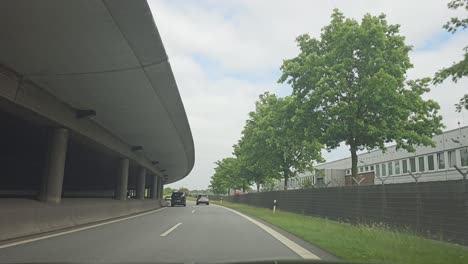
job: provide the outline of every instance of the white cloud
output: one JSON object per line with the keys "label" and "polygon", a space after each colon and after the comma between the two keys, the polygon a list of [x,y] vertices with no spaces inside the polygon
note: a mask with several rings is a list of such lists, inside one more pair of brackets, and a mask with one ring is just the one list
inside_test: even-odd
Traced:
{"label": "white cloud", "polygon": [[[194,188],[206,188],[213,171],[213,162],[231,154],[233,144],[237,142],[248,112],[253,110],[257,95],[268,90],[284,94],[286,90],[276,83],[279,68],[283,59],[290,58],[298,54],[294,40],[299,34],[307,33],[317,38],[320,34],[320,29],[327,24],[333,8],[338,7],[345,15],[359,20],[366,13],[376,14],[385,13],[389,22],[401,24],[401,33],[407,37],[407,43],[414,46],[415,50],[410,55],[415,67],[408,74],[410,78],[432,76],[435,71],[461,58],[462,50],[467,41],[467,34],[459,33],[443,43],[432,42],[443,33],[442,25],[451,17],[458,13],[447,9],[445,0],[420,1],[394,0],[379,1],[371,0],[339,0],[319,1],[301,0],[278,1],[264,0],[220,1],[212,0],[200,1],[148,0],[170,59],[186,109],[195,142],[196,162],[193,172],[187,178],[174,185]],[[449,128],[454,128],[458,119],[468,126],[468,113],[459,114],[455,113],[453,104],[466,92],[467,80],[463,80],[455,85],[449,81],[433,88],[428,97],[435,99],[440,103],[445,124]],[[349,153],[345,146],[336,151],[325,154],[328,160],[344,157]]]}

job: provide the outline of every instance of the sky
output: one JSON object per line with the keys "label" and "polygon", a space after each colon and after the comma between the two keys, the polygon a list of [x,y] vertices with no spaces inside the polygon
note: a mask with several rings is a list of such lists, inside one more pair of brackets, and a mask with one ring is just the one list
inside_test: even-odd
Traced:
{"label": "sky", "polygon": [[[291,87],[277,82],[281,74],[280,67],[283,60],[295,57],[299,53],[294,38],[307,32],[311,37],[319,37],[321,28],[328,25],[333,8],[339,8],[345,16],[359,20],[367,13],[374,15],[385,13],[390,24],[400,24],[400,34],[406,37],[406,43],[413,46],[410,58],[415,67],[407,73],[409,79],[432,77],[437,70],[462,59],[463,49],[468,43],[468,34],[466,30],[453,35],[441,28],[450,17],[461,15],[460,11],[448,10],[446,0],[341,0],[303,0],[276,1],[272,0],[203,0],[199,1],[177,0],[147,0],[166,49],[188,117],[195,145],[195,165],[190,174],[184,179],[168,186],[175,188],[206,189],[214,170],[214,162],[232,155],[232,145],[238,141],[249,112],[254,110],[254,104],[259,94],[269,91],[281,96],[290,95]],[[447,130],[458,128],[458,120],[464,126],[468,125],[468,110],[457,114],[454,105],[468,90],[468,77],[455,84],[449,80],[440,85],[430,87],[432,91],[423,97],[437,100],[441,107],[440,112]],[[322,151],[327,162],[350,156],[347,146],[341,146],[330,152]]]}

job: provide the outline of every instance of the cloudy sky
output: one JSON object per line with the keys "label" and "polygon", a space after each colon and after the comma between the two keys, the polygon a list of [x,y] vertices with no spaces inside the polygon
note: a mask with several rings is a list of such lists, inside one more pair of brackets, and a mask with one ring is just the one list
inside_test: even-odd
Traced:
{"label": "cloudy sky", "polygon": [[[191,127],[195,145],[196,158],[194,168],[188,177],[170,186],[175,187],[187,187],[191,189],[206,189],[214,169],[215,161],[231,155],[232,147],[238,140],[249,111],[254,110],[254,103],[260,93],[268,91],[284,96],[292,92],[288,85],[277,84],[283,59],[291,58],[299,53],[294,41],[299,34],[307,33],[318,38],[321,28],[328,24],[332,9],[339,8],[345,15],[359,20],[366,13],[376,14],[385,13],[390,24],[401,24],[401,34],[407,37],[407,43],[414,46],[410,56],[415,68],[408,72],[408,78],[432,76],[438,69],[462,58],[462,48],[468,44],[468,32],[464,31],[453,35],[445,32],[441,27],[448,19],[458,13],[447,9],[447,0],[386,0],[382,1],[368,0],[324,0],[320,1],[308,0],[285,0],[281,1],[265,0],[224,1],[220,0],[197,1],[167,0],[148,0],[171,63]],[[462,126],[468,125],[468,112],[456,113],[454,105],[463,94],[468,92],[468,77],[456,84],[448,81],[441,85],[435,86],[427,97],[437,100],[441,106],[441,112],[447,129],[456,128],[459,120]],[[323,153],[327,161],[347,157],[350,152],[343,146],[329,153]]]}

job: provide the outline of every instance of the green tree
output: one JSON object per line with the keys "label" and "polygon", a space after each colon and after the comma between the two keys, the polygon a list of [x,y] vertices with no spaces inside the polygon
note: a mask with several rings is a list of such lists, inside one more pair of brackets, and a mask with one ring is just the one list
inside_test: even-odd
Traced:
{"label": "green tree", "polygon": [[[285,60],[281,68],[283,72],[280,82],[287,82],[292,85],[294,97],[300,110],[296,111],[296,119],[312,129],[305,128],[306,135],[319,137],[328,149],[334,149],[343,141],[349,146],[352,160],[352,175],[357,176],[357,154],[358,150],[379,148],[385,151],[385,143],[395,141],[398,147],[414,152],[414,145],[433,145],[432,134],[441,133],[441,118],[438,114],[439,105],[435,101],[422,99],[421,95],[428,91],[429,78],[406,82],[406,71],[412,67],[408,55],[411,48],[404,43],[404,37],[399,34],[399,25],[388,25],[385,15],[373,16],[366,14],[360,23],[352,19],[346,19],[342,13],[335,9],[331,17],[331,23],[322,29],[320,39],[312,38],[308,35],[301,35],[296,39],[301,53],[293,59]],[[317,123],[322,128],[317,132]]]}
{"label": "green tree", "polygon": [[191,193],[189,189],[184,187],[182,187],[178,189],[178,192],[183,192],[187,195],[185,196],[190,196]]}
{"label": "green tree", "polygon": [[216,162],[215,172],[211,179],[210,186],[214,193],[219,194],[224,194],[229,193],[230,189],[234,190],[236,189],[246,191],[248,188],[249,183],[244,176],[243,178],[242,176],[239,161],[236,157],[229,157]]}
{"label": "green tree", "polygon": [[175,189],[173,189],[169,187],[165,187],[163,190],[163,195],[166,196],[170,196]]}
{"label": "green tree", "polygon": [[243,131],[243,137],[239,143],[240,151],[239,149],[240,157],[244,156],[246,161],[251,163],[247,167],[256,172],[254,180],[258,186],[262,185],[267,178],[282,178],[284,181],[284,190],[288,188],[288,180],[301,172],[312,169],[314,161],[322,161],[321,152],[322,145],[315,139],[310,137],[306,138],[300,123],[295,122],[294,117],[297,107],[294,100],[289,96],[284,98],[280,98],[273,94],[267,93],[260,95],[256,105],[255,111],[249,114],[249,119]]}
{"label": "green tree", "polygon": [[[433,82],[437,84],[441,83],[448,78],[451,77],[452,81],[456,82],[463,77],[468,76],[468,45],[464,49],[464,59],[458,62],[454,62],[450,67],[442,69],[436,73]],[[466,29],[468,26],[468,18],[461,19],[457,17],[453,17],[442,27],[452,34],[456,33],[460,29]],[[461,8],[468,12],[468,0],[455,0],[448,3],[448,9],[456,9]],[[463,108],[468,109],[468,94],[465,94],[456,105],[457,112],[461,112]]]}
{"label": "green tree", "polygon": [[256,186],[257,192],[259,192],[261,186],[265,183],[268,178],[278,178],[279,175],[273,171],[273,167],[270,156],[269,147],[265,135],[254,118],[255,112],[248,113],[251,118],[246,123],[242,132],[242,136],[237,145],[234,145],[234,153],[239,161],[242,175],[246,178],[248,182],[253,182]]}

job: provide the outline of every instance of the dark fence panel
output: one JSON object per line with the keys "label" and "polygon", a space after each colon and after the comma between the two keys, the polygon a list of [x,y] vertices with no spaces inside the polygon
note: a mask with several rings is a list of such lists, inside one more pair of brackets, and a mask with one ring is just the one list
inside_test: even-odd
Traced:
{"label": "dark fence panel", "polygon": [[[277,200],[277,209],[353,223],[374,224],[382,224],[415,232],[431,238],[468,245],[468,184],[466,180],[427,182],[363,186],[324,188],[265,192],[223,197],[224,200],[272,209],[274,200]],[[217,201],[221,197],[216,197]]]}

